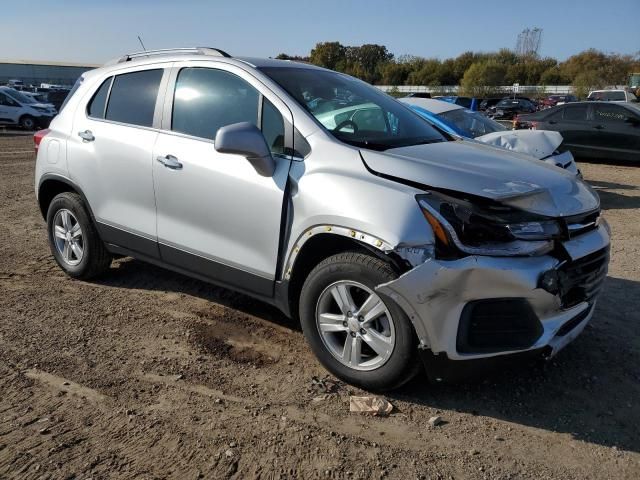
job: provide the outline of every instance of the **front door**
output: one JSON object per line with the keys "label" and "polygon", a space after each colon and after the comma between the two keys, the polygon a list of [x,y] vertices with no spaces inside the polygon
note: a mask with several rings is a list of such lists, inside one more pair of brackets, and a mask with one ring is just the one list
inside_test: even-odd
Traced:
{"label": "front door", "polygon": [[22,107],[13,99],[7,95],[0,92],[0,123],[10,123],[14,124],[19,122],[19,118]]}
{"label": "front door", "polygon": [[[168,88],[163,126],[167,133],[160,133],[154,149],[153,175],[156,195],[158,240],[162,259],[168,263],[211,280],[265,296],[272,296],[277,263],[284,194],[291,159],[285,155],[284,142],[286,129],[291,127],[290,113],[284,104],[271,94],[271,102],[260,89],[260,85],[239,68],[228,66],[228,70],[188,64],[175,70],[176,80],[171,82]],[[277,164],[273,177],[261,177],[246,159],[239,155],[218,153],[213,146],[218,128],[243,121],[252,122],[261,128]]]}

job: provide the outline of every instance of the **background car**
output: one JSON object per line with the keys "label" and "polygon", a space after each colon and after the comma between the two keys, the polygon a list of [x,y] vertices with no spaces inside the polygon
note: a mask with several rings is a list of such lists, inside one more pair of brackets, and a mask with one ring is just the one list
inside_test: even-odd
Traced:
{"label": "background car", "polygon": [[532,100],[523,98],[504,98],[494,106],[489,114],[490,118],[508,120],[512,119],[517,115],[521,113],[532,113],[537,111],[537,107]]}
{"label": "background car", "polygon": [[482,99],[479,104],[479,108],[478,106],[479,111],[486,111],[492,108],[493,107],[502,100],[502,97],[498,98],[490,98]]}
{"label": "background car", "polygon": [[52,106],[40,103],[18,91],[8,87],[4,86],[0,88],[0,124],[18,125],[23,128],[28,130],[32,130],[38,127],[46,128],[57,112]]}
{"label": "background car", "polygon": [[579,171],[571,153],[567,151],[561,153],[557,148],[562,144],[563,138],[558,132],[528,131],[517,131],[509,130],[497,122],[481,114],[456,105],[434,99],[423,99],[405,98],[400,100],[407,105],[432,124],[451,134],[474,139],[478,141],[533,156],[538,159],[567,170],[574,174],[579,175]]}
{"label": "background car", "polygon": [[469,97],[457,96],[437,96],[433,99],[436,99],[454,104],[459,105],[465,108],[471,108],[472,104],[473,98]]}
{"label": "background car", "polygon": [[640,105],[636,103],[586,102],[576,102],[555,107],[528,115],[519,115],[514,122],[515,128],[522,128],[552,130],[560,132],[564,138],[564,142],[561,148],[570,150],[575,156],[598,159],[640,161]]}
{"label": "background car", "polygon": [[566,95],[551,95],[545,98],[540,102],[542,108],[549,108],[554,106],[572,102],[579,101],[574,95],[568,94]]}
{"label": "background car", "polygon": [[593,101],[623,102],[638,101],[638,99],[632,92],[628,92],[624,90],[596,90],[590,92],[586,100]]}

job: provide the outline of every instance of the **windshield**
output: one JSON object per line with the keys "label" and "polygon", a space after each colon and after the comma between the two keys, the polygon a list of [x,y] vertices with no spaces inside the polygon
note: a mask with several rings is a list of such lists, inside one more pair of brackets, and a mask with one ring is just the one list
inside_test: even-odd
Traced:
{"label": "windshield", "polygon": [[497,107],[507,107],[516,106],[520,104],[519,100],[515,99],[502,99],[497,105]]}
{"label": "windshield", "polygon": [[21,103],[26,104],[32,104],[37,103],[33,98],[26,95],[16,90],[13,90],[9,92],[6,92],[13,98]]}
{"label": "windshield", "polygon": [[445,137],[434,128],[406,107],[374,87],[352,77],[334,72],[294,67],[266,67],[260,69],[283,88],[310,113],[336,138],[346,143],[359,147],[380,150],[429,143],[445,141]]}
{"label": "windshield", "polygon": [[456,127],[464,132],[465,136],[473,138],[497,131],[504,131],[508,129],[493,120],[486,117],[482,114],[464,109],[456,109],[438,114],[438,116],[455,125]]}

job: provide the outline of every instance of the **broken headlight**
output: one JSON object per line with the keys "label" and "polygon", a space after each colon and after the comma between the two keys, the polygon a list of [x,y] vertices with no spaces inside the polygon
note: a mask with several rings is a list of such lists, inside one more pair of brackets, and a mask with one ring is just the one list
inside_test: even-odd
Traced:
{"label": "broken headlight", "polygon": [[472,255],[512,256],[527,256],[545,254],[553,248],[553,239],[559,237],[561,233],[560,225],[554,220],[495,203],[477,204],[465,199],[456,198],[439,192],[431,192],[416,197],[424,216],[432,228],[441,252],[451,252],[456,249]]}

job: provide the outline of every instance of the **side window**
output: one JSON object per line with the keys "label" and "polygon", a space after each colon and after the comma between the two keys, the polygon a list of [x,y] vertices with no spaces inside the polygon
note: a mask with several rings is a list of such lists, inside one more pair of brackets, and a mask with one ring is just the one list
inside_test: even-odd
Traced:
{"label": "side window", "polygon": [[284,137],[285,139],[284,122],[282,116],[272,103],[266,99],[263,99],[262,122],[261,129],[272,154],[284,154],[285,152]]}
{"label": "side window", "polygon": [[105,80],[96,92],[87,107],[87,115],[93,118],[104,119],[105,115],[105,109],[107,97],[111,83],[113,77],[110,77],[106,80]]}
{"label": "side window", "polygon": [[221,70],[194,67],[183,69],[179,72],[175,88],[171,130],[207,139],[213,140],[219,128],[240,122],[250,122],[257,126],[258,116],[258,102],[259,94],[253,87],[236,75]]}
{"label": "side window", "polygon": [[135,72],[115,76],[108,102],[105,118],[109,120],[148,127],[152,126],[155,107],[158,91],[163,72],[162,68]]}
{"label": "side window", "polygon": [[14,100],[8,96],[4,94],[0,93],[0,105],[12,107],[19,107],[20,105]]}
{"label": "side window", "polygon": [[596,105],[594,112],[594,119],[596,122],[609,123],[623,123],[630,116],[624,108],[617,106],[616,105],[604,105]]}
{"label": "side window", "polygon": [[563,116],[564,120],[575,121],[587,121],[587,105],[572,105],[564,108],[564,112]]}

